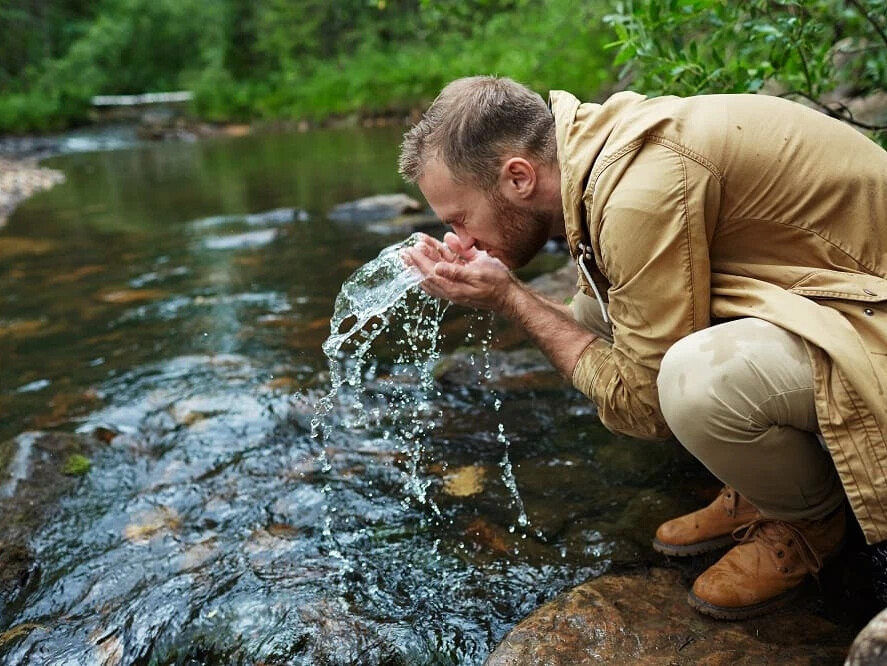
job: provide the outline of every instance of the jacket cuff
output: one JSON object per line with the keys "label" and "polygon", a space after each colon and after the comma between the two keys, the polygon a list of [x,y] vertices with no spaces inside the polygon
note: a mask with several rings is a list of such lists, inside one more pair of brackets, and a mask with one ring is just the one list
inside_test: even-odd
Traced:
{"label": "jacket cuff", "polygon": [[602,338],[595,338],[583,351],[574,367],[571,379],[573,386],[588,397],[593,399],[593,388],[602,367],[612,353],[612,345]]}

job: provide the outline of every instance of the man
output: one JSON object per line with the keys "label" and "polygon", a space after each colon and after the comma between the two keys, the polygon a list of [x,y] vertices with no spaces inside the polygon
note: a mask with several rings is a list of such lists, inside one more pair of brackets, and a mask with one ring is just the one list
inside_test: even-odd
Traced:
{"label": "man", "polygon": [[[452,228],[441,243],[427,236],[404,256],[423,273],[426,292],[464,305],[491,309],[518,321],[559,370],[596,403],[601,421],[611,430],[646,439],[673,435],[727,485],[712,505],[661,525],[654,541],[655,549],[675,556],[700,553],[739,542],[695,581],[688,601],[701,612],[723,619],[750,618],[786,601],[840,549],[845,533],[846,498],[869,544],[887,537],[887,153],[851,128],[793,102],[765,96],[733,95],[649,99],[630,92],[617,93],[602,105],[582,103],[567,92],[551,92],[549,105],[524,86],[504,78],[472,77],[451,82],[404,139],[399,168],[406,179],[417,183],[437,215]],[[537,253],[549,237],[565,235],[579,270],[579,291],[569,310],[531,291],[510,273]]]}

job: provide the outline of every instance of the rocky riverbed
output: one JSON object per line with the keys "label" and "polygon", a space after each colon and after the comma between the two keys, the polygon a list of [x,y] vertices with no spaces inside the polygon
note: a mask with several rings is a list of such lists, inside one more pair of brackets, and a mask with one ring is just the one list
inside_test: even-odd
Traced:
{"label": "rocky riverbed", "polygon": [[36,193],[43,190],[49,189],[65,180],[64,174],[57,170],[38,166],[36,157],[0,156],[0,229],[5,225],[8,217],[19,203]]}

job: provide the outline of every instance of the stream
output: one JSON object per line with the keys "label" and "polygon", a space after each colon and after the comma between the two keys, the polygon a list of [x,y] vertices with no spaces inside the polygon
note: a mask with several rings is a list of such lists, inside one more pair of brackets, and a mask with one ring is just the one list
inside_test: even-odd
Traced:
{"label": "stream", "polygon": [[[52,483],[38,476],[53,456],[35,444],[36,433],[53,432],[87,440],[88,471],[34,507],[42,517],[22,538],[31,562],[26,584],[0,597],[0,663],[103,664],[480,664],[512,625],[560,591],[606,572],[650,558],[648,542],[658,521],[699,502],[668,490],[710,484],[677,444],[640,442],[611,435],[598,423],[592,404],[526,351],[527,343],[507,324],[461,308],[414,302],[411,307],[434,308],[435,335],[425,338],[423,350],[462,359],[464,381],[416,366],[386,332],[359,366],[341,354],[342,369],[365,389],[359,410],[345,388],[324,404],[334,380],[324,351],[336,297],[345,279],[407,233],[333,221],[325,215],[338,203],[382,192],[406,191],[395,169],[401,128],[325,130],[143,145],[57,156],[44,163],[65,173],[67,182],[24,203],[0,232],[0,419],[1,508],[21,510],[21,488]],[[521,275],[528,279],[546,269],[535,261]]]}

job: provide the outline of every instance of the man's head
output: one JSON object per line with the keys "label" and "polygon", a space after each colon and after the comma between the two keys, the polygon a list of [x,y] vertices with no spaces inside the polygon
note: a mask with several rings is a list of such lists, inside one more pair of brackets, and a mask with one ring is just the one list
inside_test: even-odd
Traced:
{"label": "man's head", "polygon": [[418,124],[405,134],[400,157],[400,171],[406,180],[417,183],[439,217],[453,228],[464,242],[488,251],[511,267],[521,266],[534,256],[557,227],[561,214],[554,120],[542,97],[510,79],[478,76],[455,80],[445,87]]}

